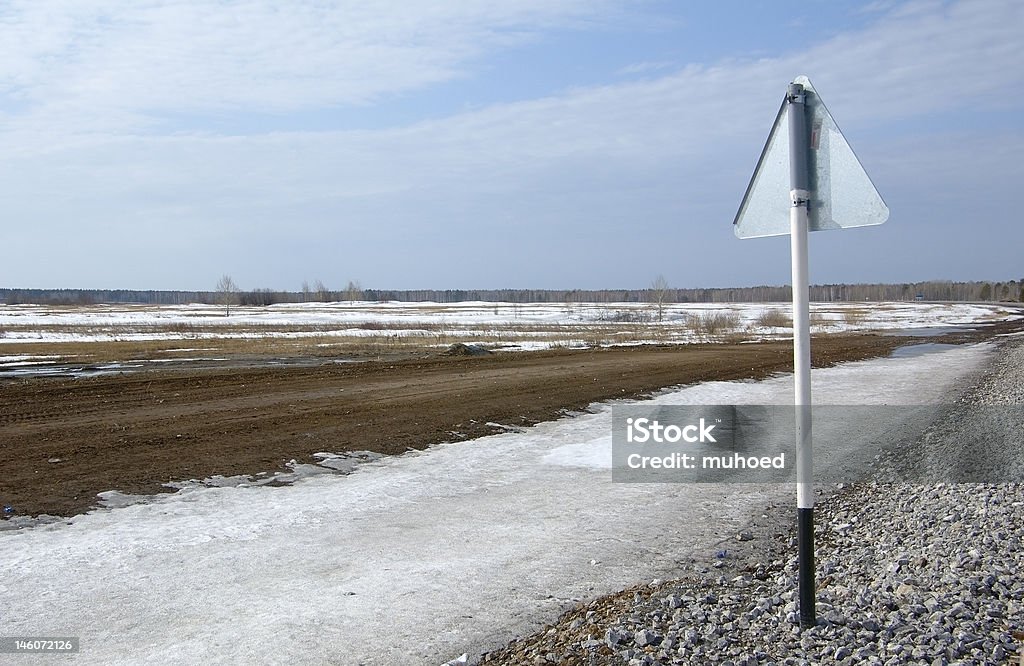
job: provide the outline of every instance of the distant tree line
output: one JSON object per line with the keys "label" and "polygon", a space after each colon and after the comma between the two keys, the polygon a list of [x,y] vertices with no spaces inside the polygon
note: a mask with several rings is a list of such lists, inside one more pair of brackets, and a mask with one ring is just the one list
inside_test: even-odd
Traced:
{"label": "distant tree line", "polygon": [[[281,303],[352,301],[356,300],[452,303],[470,301],[525,303],[554,303],[566,305],[583,302],[674,303],[786,302],[792,299],[789,286],[765,286],[722,288],[671,288],[662,280],[656,280],[649,289],[564,290],[518,289],[460,290],[403,290],[363,289],[357,282],[351,282],[342,290],[330,290],[319,280],[312,286],[305,282],[300,291],[283,291],[267,288],[246,290],[235,287],[233,302],[245,306],[264,306]],[[1024,302],[1024,279],[1001,282],[974,281],[970,282],[936,281],[888,284],[824,284],[810,286],[810,299],[816,302],[869,301],[989,301]],[[11,304],[45,304],[68,305],[108,303],[177,305],[192,303],[225,304],[225,292],[221,283],[221,289],[206,291],[53,289],[20,289],[0,288],[0,302]]]}

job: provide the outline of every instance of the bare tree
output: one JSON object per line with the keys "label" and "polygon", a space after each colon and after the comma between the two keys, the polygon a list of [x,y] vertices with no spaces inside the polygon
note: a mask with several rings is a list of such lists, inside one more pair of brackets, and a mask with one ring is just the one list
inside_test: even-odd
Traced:
{"label": "bare tree", "polygon": [[239,289],[237,285],[229,275],[224,274],[217,283],[216,289],[218,293],[218,302],[225,306],[225,316],[230,316],[230,306],[236,302]]}
{"label": "bare tree", "polygon": [[301,289],[303,296],[303,302],[309,302],[311,299],[311,295],[312,291],[309,284],[307,280],[304,280],[301,285]]}
{"label": "bare tree", "polygon": [[359,282],[350,280],[345,290],[345,299],[349,301],[355,301],[362,300],[363,296],[363,291]]}
{"label": "bare tree", "polygon": [[329,302],[332,300],[331,293],[322,281],[318,279],[315,284],[314,288],[316,295],[316,300],[320,302]]}
{"label": "bare tree", "polygon": [[567,290],[564,294],[564,300],[565,310],[567,315],[572,315],[574,311],[574,307],[577,301],[578,295],[577,290]]}
{"label": "bare tree", "polygon": [[659,322],[663,321],[665,305],[668,301],[670,288],[666,279],[663,275],[659,274],[652,283],[649,289],[649,301],[654,304],[657,312],[657,319]]}

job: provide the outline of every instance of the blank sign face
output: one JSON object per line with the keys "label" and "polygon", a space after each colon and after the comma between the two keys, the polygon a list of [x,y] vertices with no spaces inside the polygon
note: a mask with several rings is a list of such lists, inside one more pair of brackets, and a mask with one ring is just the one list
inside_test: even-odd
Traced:
{"label": "blank sign face", "polygon": [[[795,82],[803,85],[806,93],[807,123],[811,133],[809,162],[811,195],[808,213],[808,230],[814,231],[876,225],[888,220],[889,210],[832,117],[806,77],[798,77]],[[784,101],[778,114],[734,222],[734,232],[740,239],[790,234],[790,192],[788,115],[791,105]]]}

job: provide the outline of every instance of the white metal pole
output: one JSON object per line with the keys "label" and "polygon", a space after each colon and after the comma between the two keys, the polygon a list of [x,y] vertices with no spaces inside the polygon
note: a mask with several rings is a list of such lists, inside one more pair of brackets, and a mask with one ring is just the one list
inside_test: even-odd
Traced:
{"label": "white metal pole", "polygon": [[[798,473],[797,494],[798,508],[810,509],[814,507],[813,480],[813,455],[810,410],[811,401],[808,260],[808,226],[806,205],[795,205],[791,208],[791,240],[793,295],[794,363],[795,407],[797,407],[796,434]],[[792,195],[806,201],[807,191],[793,190]]]}
{"label": "white metal pole", "polygon": [[802,628],[816,625],[814,568],[813,477],[813,458],[811,420],[811,398],[808,251],[808,211],[810,203],[809,180],[809,136],[806,120],[806,92],[801,84],[790,84],[788,92],[789,110],[791,197],[790,224],[793,302],[795,415],[797,458],[798,557],[800,620]]}

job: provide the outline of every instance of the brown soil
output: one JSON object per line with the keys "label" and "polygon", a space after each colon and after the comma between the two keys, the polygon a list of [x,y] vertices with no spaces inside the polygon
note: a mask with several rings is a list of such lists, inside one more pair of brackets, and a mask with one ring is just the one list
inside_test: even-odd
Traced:
{"label": "brown soil", "polygon": [[[489,421],[509,425],[532,424],[609,398],[641,396],[665,387],[709,380],[756,378],[792,370],[791,344],[785,341],[753,344],[672,346],[498,354],[476,357],[434,356],[344,364],[324,363],[271,366],[249,360],[217,368],[175,367],[78,379],[35,378],[0,381],[0,504],[14,509],[9,515],[74,515],[97,505],[96,493],[113,489],[129,493],[165,492],[164,483],[216,475],[254,474],[284,469],[287,461],[311,462],[313,452],[364,450],[395,454],[441,442],[478,437],[496,431]],[[871,335],[818,337],[812,345],[814,366],[889,354],[896,346],[925,341],[964,342],[1020,327],[1003,322],[973,334],[930,340]]]}

